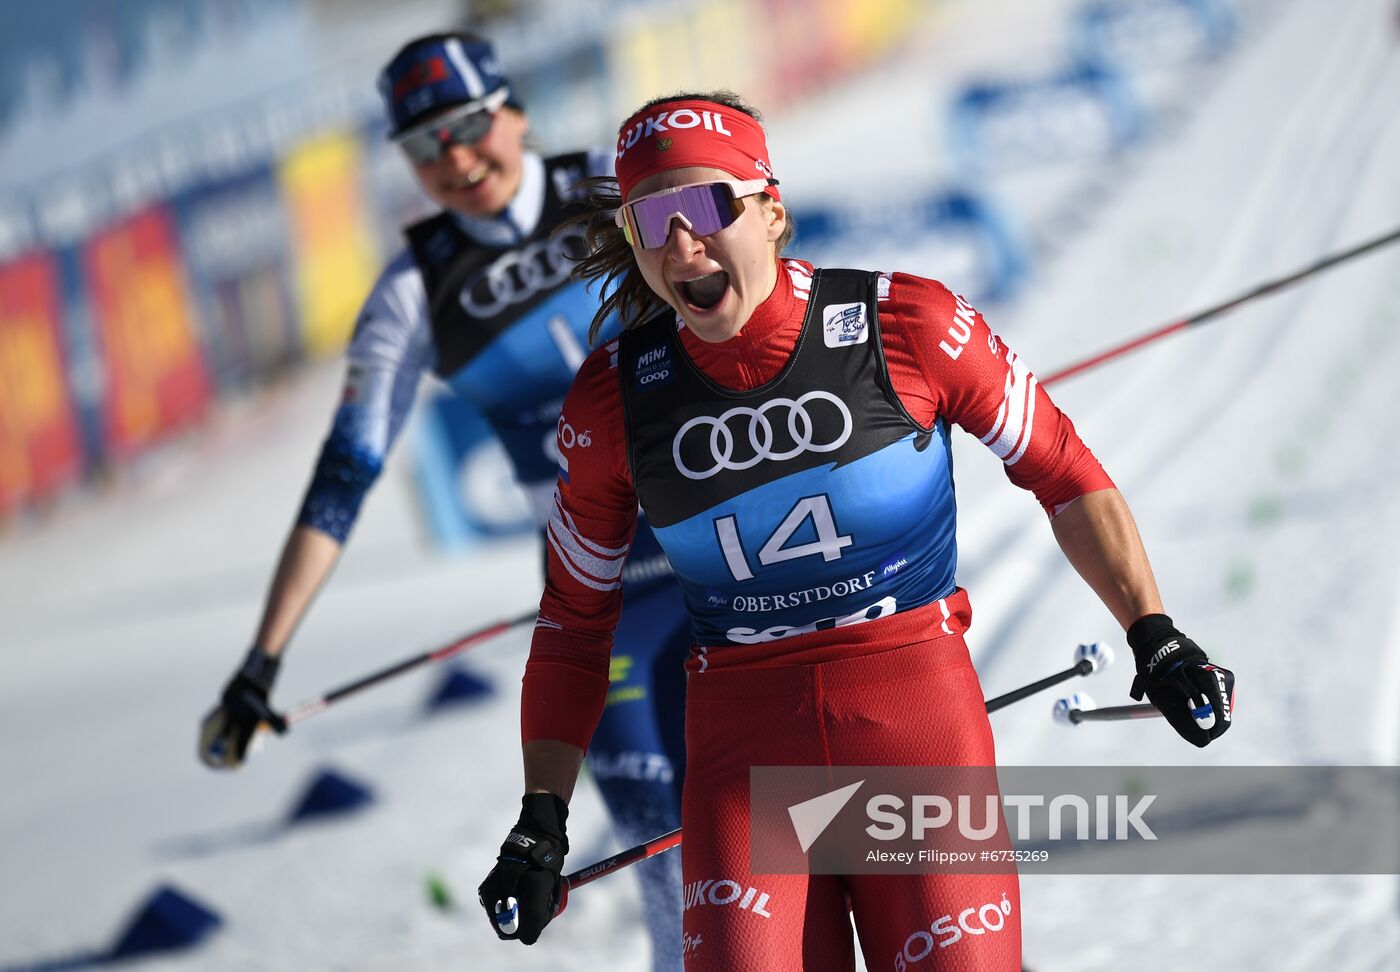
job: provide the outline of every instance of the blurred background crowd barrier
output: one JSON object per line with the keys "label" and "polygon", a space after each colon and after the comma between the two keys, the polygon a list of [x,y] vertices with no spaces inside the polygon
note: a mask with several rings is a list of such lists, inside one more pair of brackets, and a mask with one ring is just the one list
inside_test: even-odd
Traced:
{"label": "blurred background crowd barrier", "polygon": [[611,123],[655,92],[680,86],[726,84],[775,107],[862,64],[895,42],[922,5],[910,0],[855,3],[755,0],[457,4],[424,4],[418,28],[408,4],[310,3],[293,0],[147,0],[111,3],[6,4],[0,15],[0,520],[48,500],[80,480],[120,465],[207,416],[211,403],[342,348],[381,263],[399,244],[399,228],[425,206],[405,165],[387,143],[374,83],[376,70],[411,33],[465,22],[491,33],[532,117],[535,144],[544,149],[611,142]]}
{"label": "blurred background crowd barrier", "polygon": [[[690,87],[731,87],[772,113],[888,54],[926,18],[959,0],[606,0],[376,3],[305,0],[52,0],[44,5],[6,4],[0,15],[0,526],[122,466],[208,417],[212,406],[342,349],[381,263],[400,247],[399,229],[428,206],[386,135],[373,79],[382,63],[410,36],[456,22],[490,35],[532,119],[532,143],[542,151],[612,143],[615,121],[656,93]],[[1017,66],[969,78],[943,112],[946,144],[903,146],[952,160],[953,179],[904,192],[886,207],[804,199],[795,255],[821,262],[838,240],[843,250],[898,247],[900,238],[945,241],[945,260],[979,303],[1011,297],[1040,253],[1017,228],[1014,193],[988,191],[995,174],[1084,156],[1108,157],[1143,138],[1154,122],[1154,78],[1171,66],[1219,59],[1231,46],[1239,3],[1228,0],[1087,0],[1063,25],[1065,64],[1050,74],[1016,74]],[[485,426],[464,403],[434,396],[411,440],[429,533],[447,546],[527,527]]]}

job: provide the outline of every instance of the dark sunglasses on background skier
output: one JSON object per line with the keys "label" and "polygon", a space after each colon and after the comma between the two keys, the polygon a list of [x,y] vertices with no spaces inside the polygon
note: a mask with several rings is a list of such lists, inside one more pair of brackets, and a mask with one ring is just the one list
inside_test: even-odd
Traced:
{"label": "dark sunglasses on background skier", "polygon": [[435,162],[453,145],[472,145],[484,138],[490,131],[496,115],[507,102],[508,90],[503,88],[483,98],[469,102],[395,135],[391,138],[415,164],[429,164]]}

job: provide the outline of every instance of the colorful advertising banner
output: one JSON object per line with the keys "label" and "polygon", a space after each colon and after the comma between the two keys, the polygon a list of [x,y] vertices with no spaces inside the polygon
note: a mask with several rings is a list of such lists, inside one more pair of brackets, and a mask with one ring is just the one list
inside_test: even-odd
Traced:
{"label": "colorful advertising banner", "polygon": [[839,63],[829,8],[821,4],[814,8],[807,0],[764,0],[755,5],[770,33],[773,57],[768,60],[771,73],[771,105],[788,102],[806,93],[817,84],[834,78],[844,65]]}
{"label": "colorful advertising banner", "polygon": [[850,3],[843,0],[823,0],[822,5],[831,28],[829,32],[835,58],[840,67],[856,67],[877,56],[906,36],[920,14],[924,12],[923,5],[913,0],[866,0],[860,3]]}
{"label": "colorful advertising banner", "polygon": [[57,275],[50,257],[32,256],[0,268],[0,516],[75,479],[82,471],[83,458],[73,409],[69,394],[62,347]]}
{"label": "colorful advertising banner", "polygon": [[679,90],[702,90],[721,88],[733,89],[751,103],[762,107],[768,104],[768,90],[753,26],[758,0],[720,0],[716,3],[633,19],[627,29],[619,31],[609,50],[618,121],[652,98]]}
{"label": "colorful advertising banner", "polygon": [[100,347],[104,375],[102,435],[106,449],[115,459],[131,455],[179,427],[202,418],[209,396],[209,385],[170,215],[164,208],[152,208],[94,236],[83,251],[83,267]]}
{"label": "colorful advertising banner", "polygon": [[276,373],[302,357],[302,337],[291,301],[291,265],[289,235],[279,184],[272,169],[261,168],[247,175],[197,187],[179,196],[174,206],[188,274],[198,306],[207,363],[214,383],[221,389],[242,387],[259,378]]}
{"label": "colorful advertising banner", "polygon": [[350,336],[356,315],[379,270],[372,226],[366,207],[360,164],[360,149],[353,135],[333,134],[302,144],[289,155],[280,168],[280,180],[288,212],[296,271],[296,290],[306,350],[316,357],[341,350]]}
{"label": "colorful advertising banner", "polygon": [[733,89],[762,110],[769,111],[876,58],[906,35],[928,6],[912,0],[871,0],[859,4],[838,0],[717,0],[667,12],[652,11],[647,17],[635,17],[616,33],[609,52],[617,114],[624,115],[651,98],[678,90]]}

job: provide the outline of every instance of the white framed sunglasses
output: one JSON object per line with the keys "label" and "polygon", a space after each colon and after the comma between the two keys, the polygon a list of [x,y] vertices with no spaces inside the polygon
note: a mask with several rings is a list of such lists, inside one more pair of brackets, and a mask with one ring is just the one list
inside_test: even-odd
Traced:
{"label": "white framed sunglasses", "polygon": [[764,178],[751,180],[718,180],[663,189],[631,201],[621,206],[615,214],[615,223],[623,232],[629,244],[638,249],[652,249],[665,245],[673,220],[678,219],[687,230],[695,235],[706,236],[728,227],[743,213],[743,198],[761,192],[771,185],[778,185],[777,180]]}

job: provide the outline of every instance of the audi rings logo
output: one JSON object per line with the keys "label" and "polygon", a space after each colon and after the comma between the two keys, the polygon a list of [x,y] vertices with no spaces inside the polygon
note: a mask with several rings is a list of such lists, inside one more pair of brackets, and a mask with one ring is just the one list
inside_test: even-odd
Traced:
{"label": "audi rings logo", "polygon": [[[704,480],[723,470],[739,471],[753,467],[763,460],[785,461],[807,452],[825,453],[837,450],[849,439],[853,429],[852,416],[843,401],[830,392],[817,390],[806,393],[795,400],[784,398],[769,399],[756,409],[742,406],[729,409],[718,417],[700,416],[686,422],[678,431],[673,441],[673,457],[677,470],[689,479]],[[697,428],[708,428],[709,453],[713,464],[701,470],[690,469],[682,458],[683,440]],[[820,402],[829,403],[840,417],[840,431],[834,438],[818,434],[814,415],[827,410],[827,405],[809,411],[808,406]],[[735,436],[730,424],[736,419],[746,419],[748,443],[753,455],[735,460]],[[774,412],[780,418],[784,417],[789,443],[775,450],[775,430],[771,420]]]}
{"label": "audi rings logo", "polygon": [[527,302],[538,294],[568,281],[574,263],[588,253],[585,230],[582,226],[567,226],[554,235],[506,253],[468,279],[460,294],[461,305],[468,314],[479,319],[490,319],[513,305]]}

